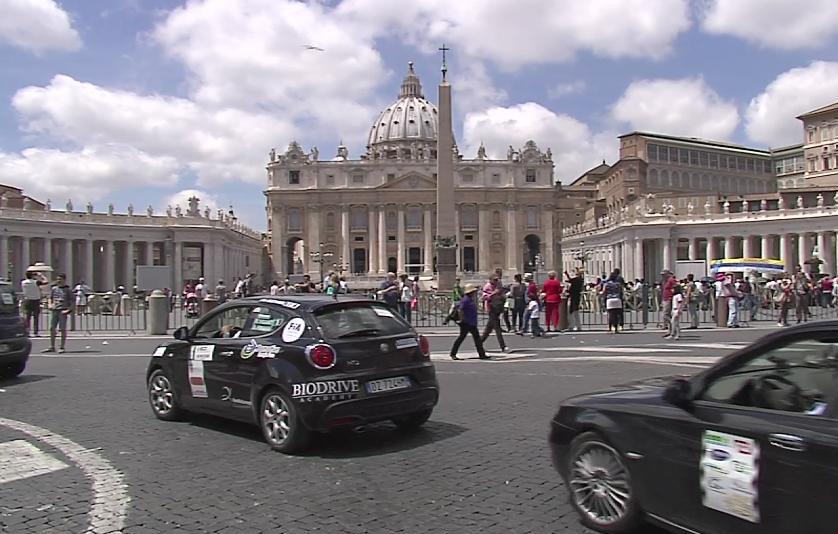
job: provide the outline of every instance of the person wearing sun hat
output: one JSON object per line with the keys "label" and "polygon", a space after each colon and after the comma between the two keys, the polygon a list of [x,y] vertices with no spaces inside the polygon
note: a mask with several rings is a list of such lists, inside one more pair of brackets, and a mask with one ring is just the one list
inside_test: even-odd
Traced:
{"label": "person wearing sun hat", "polygon": [[465,284],[463,296],[457,305],[459,320],[460,333],[451,348],[450,357],[455,360],[461,359],[457,355],[459,349],[466,336],[470,334],[474,340],[477,351],[480,359],[489,359],[485,352],[477,326],[477,304],[476,300],[478,289],[474,284]]}

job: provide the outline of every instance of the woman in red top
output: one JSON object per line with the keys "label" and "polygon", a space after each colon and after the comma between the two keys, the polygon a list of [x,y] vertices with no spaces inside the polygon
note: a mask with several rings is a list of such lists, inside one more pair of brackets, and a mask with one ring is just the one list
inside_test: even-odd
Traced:
{"label": "woman in red top", "polygon": [[544,283],[542,291],[545,295],[545,307],[547,332],[551,332],[551,326],[555,326],[554,332],[559,330],[559,307],[563,290],[561,282],[557,279],[557,275],[555,271],[548,272],[548,280]]}

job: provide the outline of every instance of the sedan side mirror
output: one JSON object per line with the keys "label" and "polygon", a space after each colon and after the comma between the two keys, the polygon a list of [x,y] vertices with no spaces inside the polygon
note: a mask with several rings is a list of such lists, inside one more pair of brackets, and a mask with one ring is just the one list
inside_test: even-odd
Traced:
{"label": "sedan side mirror", "polygon": [[693,406],[691,392],[690,381],[685,378],[676,378],[667,386],[663,393],[662,397],[665,402],[685,410],[690,411]]}
{"label": "sedan side mirror", "polygon": [[173,335],[175,339],[184,341],[188,340],[189,336],[189,329],[185,326],[181,326],[174,331]]}

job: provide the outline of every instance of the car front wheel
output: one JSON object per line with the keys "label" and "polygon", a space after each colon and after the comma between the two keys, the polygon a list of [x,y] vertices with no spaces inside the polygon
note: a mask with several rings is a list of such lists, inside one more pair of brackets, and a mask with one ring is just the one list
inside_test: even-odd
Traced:
{"label": "car front wheel", "polygon": [[155,416],[159,419],[167,421],[175,421],[181,419],[184,414],[183,409],[179,406],[175,392],[170,379],[162,369],[156,369],[150,376],[148,382],[148,392],[150,405]]}
{"label": "car front wheel", "polygon": [[303,450],[308,446],[313,432],[304,426],[295,407],[287,396],[277,388],[269,389],[263,397],[260,406],[260,415],[259,420],[261,429],[265,439],[272,449],[285,453],[295,453]]}
{"label": "car front wheel", "polygon": [[641,514],[634,497],[631,478],[623,456],[599,435],[592,432],[586,432],[576,437],[571,444],[571,453],[569,457],[569,489],[571,503],[580,515],[584,524],[593,529],[612,534],[621,534],[631,532],[640,524]]}

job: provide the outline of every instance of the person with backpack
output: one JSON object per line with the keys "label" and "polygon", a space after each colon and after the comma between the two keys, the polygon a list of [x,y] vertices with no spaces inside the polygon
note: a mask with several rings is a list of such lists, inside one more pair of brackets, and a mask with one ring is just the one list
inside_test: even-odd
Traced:
{"label": "person with backpack", "polygon": [[489,357],[485,352],[480,334],[477,327],[477,304],[476,299],[478,288],[472,284],[466,284],[464,290],[464,294],[457,305],[458,323],[460,330],[459,335],[452,346],[450,354],[451,359],[456,360],[460,359],[457,355],[460,347],[466,336],[470,334],[474,340],[475,346],[480,359],[489,359]]}

